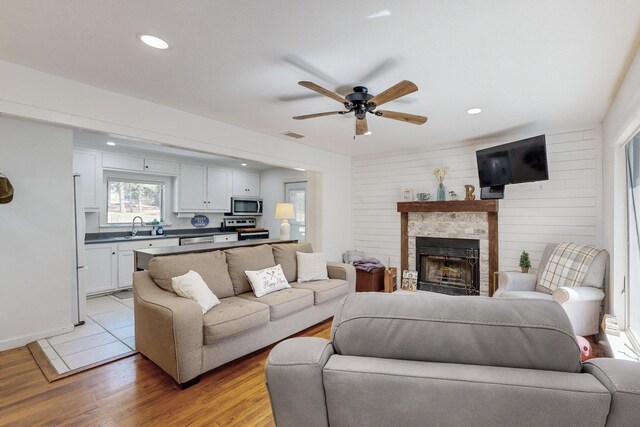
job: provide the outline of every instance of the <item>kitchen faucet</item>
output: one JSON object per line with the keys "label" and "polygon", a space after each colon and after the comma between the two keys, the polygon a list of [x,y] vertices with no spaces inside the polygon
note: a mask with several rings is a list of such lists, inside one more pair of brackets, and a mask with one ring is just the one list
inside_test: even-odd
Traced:
{"label": "kitchen faucet", "polygon": [[138,231],[135,227],[135,223],[138,218],[140,219],[141,226],[144,226],[144,222],[142,218],[143,217],[137,216],[133,218],[132,224],[132,228],[131,232],[132,236],[136,236]]}

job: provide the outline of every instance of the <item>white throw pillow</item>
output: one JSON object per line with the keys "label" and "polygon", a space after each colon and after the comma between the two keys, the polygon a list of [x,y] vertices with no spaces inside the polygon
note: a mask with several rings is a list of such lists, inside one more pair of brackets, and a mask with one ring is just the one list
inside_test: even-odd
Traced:
{"label": "white throw pillow", "polygon": [[245,271],[246,274],[256,297],[261,297],[272,292],[292,287],[288,283],[280,264],[275,266],[256,271]]}
{"label": "white throw pillow", "polygon": [[195,271],[191,270],[189,272],[183,275],[172,278],[172,288],[179,296],[191,299],[198,303],[202,308],[203,315],[204,314],[216,305],[220,304],[219,300],[209,288],[202,278],[200,274]]}
{"label": "white throw pillow", "polygon": [[324,280],[328,279],[326,258],[325,254],[321,252],[315,253],[310,253],[296,252],[297,256],[298,272],[298,283],[308,282],[309,281]]}

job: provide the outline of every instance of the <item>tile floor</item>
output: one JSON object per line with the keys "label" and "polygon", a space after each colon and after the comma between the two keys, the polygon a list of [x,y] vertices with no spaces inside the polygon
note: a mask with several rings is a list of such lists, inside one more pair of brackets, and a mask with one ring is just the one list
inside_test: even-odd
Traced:
{"label": "tile floor", "polygon": [[102,297],[87,299],[87,318],[84,325],[76,326],[72,332],[67,333],[39,340],[38,342],[51,363],[60,374],[135,350],[133,299],[120,299],[113,296],[102,296]]}

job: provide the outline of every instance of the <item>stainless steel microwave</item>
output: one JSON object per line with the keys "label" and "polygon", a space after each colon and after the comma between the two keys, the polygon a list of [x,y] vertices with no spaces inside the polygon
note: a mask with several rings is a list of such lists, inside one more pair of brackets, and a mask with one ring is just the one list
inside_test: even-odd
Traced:
{"label": "stainless steel microwave", "polygon": [[260,198],[236,197],[231,197],[231,215],[246,215],[255,216],[263,214],[263,200]]}

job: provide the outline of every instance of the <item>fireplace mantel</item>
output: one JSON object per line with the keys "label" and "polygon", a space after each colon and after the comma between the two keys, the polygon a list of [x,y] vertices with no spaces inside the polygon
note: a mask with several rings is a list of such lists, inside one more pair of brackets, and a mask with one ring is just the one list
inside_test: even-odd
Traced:
{"label": "fireplace mantel", "polygon": [[397,203],[397,211],[400,212],[498,212],[498,200],[475,200],[469,201],[465,200],[463,201],[427,201],[423,202],[419,201],[415,202],[401,202]]}
{"label": "fireplace mantel", "polygon": [[477,200],[469,201],[466,200],[462,201],[435,201],[397,202],[397,212],[401,213],[401,270],[407,270],[409,266],[409,213],[440,213],[452,213],[452,214],[465,212],[486,213],[488,246],[488,280],[489,286],[488,295],[491,296],[494,290],[492,285],[494,273],[498,271],[498,218],[499,202],[496,200]]}

